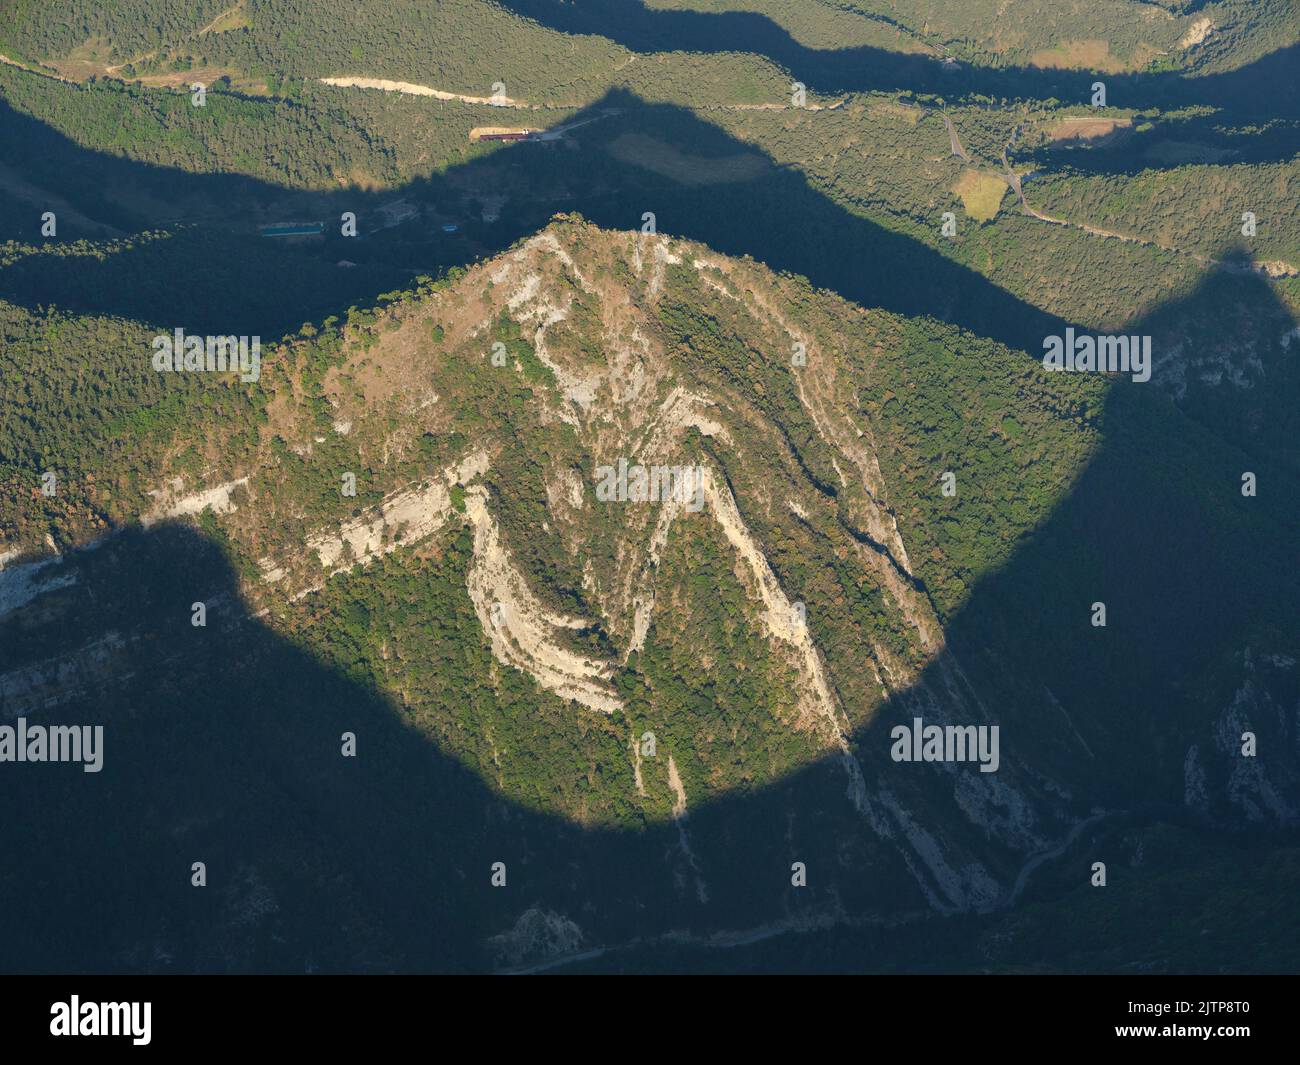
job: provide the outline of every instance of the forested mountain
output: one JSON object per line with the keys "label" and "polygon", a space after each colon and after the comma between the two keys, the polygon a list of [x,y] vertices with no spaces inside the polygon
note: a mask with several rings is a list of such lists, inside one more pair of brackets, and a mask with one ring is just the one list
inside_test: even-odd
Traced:
{"label": "forested mountain", "polygon": [[[1295,968],[1296,918],[1281,901],[1300,873],[1300,582],[1293,563],[1300,487],[1300,105],[1293,80],[1298,17],[1288,3],[951,4],[917,0],[627,0],[601,5],[528,0],[254,0],[15,3],[0,11],[0,627],[0,722],[98,722],[109,739],[102,773],[0,765],[0,955],[6,969],[64,971],[757,970],[1282,970]],[[1078,334],[1147,338],[1150,375],[1051,372],[1041,361],[1051,338]],[[919,720],[1001,737],[980,763],[900,758],[895,731]],[[257,340],[257,364],[203,371],[204,339]],[[201,859],[213,887],[195,892],[186,871]]]}
{"label": "forested mountain", "polygon": [[[1141,385],[1046,373],[1023,355],[935,323],[858,310],[832,296],[676,239],[599,231],[575,220],[558,222],[494,261],[269,352],[258,388],[225,387],[147,451],[167,456],[154,483],[180,479],[143,514],[186,513],[192,493],[222,479],[201,526],[225,555],[211,558],[177,532],[148,547],[131,534],[34,576],[42,610],[6,618],[7,704],[20,710],[34,699],[85,713],[80,687],[91,682],[134,721],[111,780],[149,839],[168,839],[208,809],[204,838],[230,849],[227,788],[256,769],[238,768],[159,820],[141,804],[159,787],[150,750],[164,738],[139,725],[167,720],[171,670],[148,670],[152,629],[206,601],[224,645],[236,647],[250,698],[287,653],[327,662],[374,705],[335,711],[377,745],[424,743],[484,783],[439,816],[469,831],[491,794],[525,811],[479,839],[527,883],[527,903],[512,911],[473,883],[474,863],[439,845],[410,876],[417,895],[451,868],[466,885],[453,905],[479,944],[467,955],[407,944],[381,914],[366,935],[366,964],[475,964],[493,934],[504,961],[527,962],[532,923],[543,919],[585,943],[607,943],[716,922],[816,924],[840,912],[995,911],[1016,889],[1019,870],[1073,821],[1180,803],[1189,757],[1208,781],[1202,818],[1237,818],[1295,785],[1282,764],[1243,790],[1213,738],[1225,717],[1246,712],[1276,743],[1286,736],[1287,660],[1298,591],[1286,573],[1289,473],[1270,473],[1271,492],[1248,503],[1236,491],[1240,463]],[[329,850],[240,857],[243,878],[215,925],[154,905],[97,962],[155,943],[184,965],[211,965],[246,915],[241,891],[278,899],[297,862],[351,882],[365,818],[390,819],[378,803],[427,801],[381,749],[365,754],[364,786],[333,762],[337,729],[278,697],[258,729],[258,760],[307,749],[290,794],[357,798]],[[890,762],[888,728],[913,716],[1001,724],[1001,764],[995,776]],[[601,502],[598,469],[622,459],[645,465],[704,469],[700,505]],[[244,765],[248,736],[213,683],[210,726],[231,730],[216,762]],[[49,795],[27,784],[8,798],[24,810],[83,801],[83,789],[52,781]],[[792,912],[784,854],[817,870],[815,889]],[[613,905],[604,894],[630,851],[649,848]],[[174,652],[200,669],[214,651],[190,634]],[[1087,604],[1105,598],[1113,627],[1093,632]],[[116,603],[143,578],[129,611],[88,608],[86,597]],[[55,650],[70,664],[57,679],[34,680]],[[301,962],[310,926],[276,958]],[[773,868],[772,890],[754,892],[754,865]],[[140,851],[144,865],[167,863],[170,844]],[[129,561],[143,550],[153,559],[147,578]],[[335,482],[350,471],[359,490],[348,498]],[[385,738],[395,714],[409,739]],[[575,842],[566,822],[598,833]]]}

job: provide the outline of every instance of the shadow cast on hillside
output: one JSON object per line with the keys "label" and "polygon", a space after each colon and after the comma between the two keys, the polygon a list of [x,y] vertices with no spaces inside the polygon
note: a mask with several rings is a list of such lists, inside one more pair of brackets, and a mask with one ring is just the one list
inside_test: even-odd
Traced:
{"label": "shadow cast on hillside", "polygon": [[[512,802],[410,725],[396,701],[288,642],[242,604],[237,574],[214,546],[186,527],[126,533],[76,559],[80,582],[0,622],[4,669],[70,651],[110,630],[122,636],[112,683],[95,682],[76,700],[33,713],[33,720],[105,724],[105,769],[90,775],[73,766],[6,766],[1,778],[0,964],[8,970],[464,970],[495,964],[484,943],[533,906],[564,915],[583,928],[586,946],[689,929],[707,932],[832,915],[918,913],[939,889],[851,809],[839,760],[813,763],[770,787],[691,803],[689,833],[709,897],[699,902],[675,824],[623,831],[585,828]],[[1252,455],[1250,466],[1271,489],[1248,501],[1238,491],[1245,455],[1178,412],[1154,386],[1119,383],[1108,393],[1102,448],[1049,518],[976,587],[944,635],[983,704],[1000,709],[1008,772],[1043,798],[1036,776],[1070,782],[1071,799],[1042,800],[1040,830],[1054,842],[1090,809],[1176,809],[1181,801],[1183,755],[1232,688],[1188,689],[1247,639],[1294,651],[1300,598],[1288,550],[1295,538],[1295,474]],[[577,210],[607,228],[639,228],[643,211],[655,211],[660,229],[797,273],[862,305],[935,316],[1033,352],[1060,323],[935,251],[839,208],[794,172],[766,162],[762,176],[738,184],[685,186],[621,161],[606,148],[627,129],[608,116],[586,128],[581,151],[521,143],[392,192],[298,192],[238,175],[194,174],[93,153],[3,105],[0,124],[29,171],[91,213],[147,228],[94,188],[131,183],[188,201],[297,205],[313,218],[357,211],[364,230],[376,207],[400,195],[437,207],[509,178],[569,190],[465,233],[478,252],[454,240],[332,239],[323,255],[267,247],[251,224],[203,227],[99,259],[15,263],[0,277],[0,295],[23,304],[129,317],[193,332],[277,334],[354,301],[364,305],[411,273],[461,265],[537,231],[556,209]],[[1027,857],[966,823],[942,771],[889,761],[889,727],[913,718],[921,692],[948,684],[939,662],[852,739],[869,783],[952,816],[943,825],[1007,887]],[[755,151],[685,111],[613,93],[584,114],[636,107],[638,126],[710,159]],[[1148,319],[1170,318],[1209,300],[1227,279],[1208,274],[1199,291]],[[1106,599],[1112,620],[1103,635],[1089,626],[1089,604]],[[800,859],[812,870],[808,889],[790,887],[789,864]],[[189,625],[192,602],[209,603],[208,627]],[[340,246],[361,265],[352,273],[332,266]],[[507,863],[508,886],[491,887],[491,863]],[[208,887],[190,886],[194,861],[207,863]],[[358,757],[341,757],[342,733],[356,733]]]}
{"label": "shadow cast on hillside", "polygon": [[[105,202],[104,188],[146,190],[165,200],[237,205],[235,225],[207,226],[105,257],[20,259],[0,273],[0,297],[29,307],[44,305],[55,291],[61,308],[79,313],[118,315],[201,333],[278,336],[331,308],[335,314],[349,302],[368,303],[416,273],[433,273],[495,254],[545,225],[555,211],[577,211],[606,229],[640,229],[645,212],[655,213],[659,231],[696,240],[728,255],[749,255],[776,270],[797,273],[864,306],[935,317],[1024,348],[1058,327],[1054,318],[929,247],[846,210],[810,186],[808,179],[679,107],[647,104],[626,93],[615,91],[574,119],[599,118],[583,128],[580,150],[535,143],[516,144],[390,191],[293,191],[244,176],[190,173],[84,150],[43,124],[0,102],[0,128],[17,147],[31,178],[72,200],[93,217],[98,203],[105,220],[125,229],[151,229],[159,223]],[[370,235],[379,205],[406,197],[436,213],[474,198],[522,188],[556,190],[553,196],[512,197],[512,209],[492,225],[459,217],[461,233],[407,236],[401,229]],[[627,131],[662,139],[702,160],[747,158],[757,171],[749,180],[686,184],[621,159],[609,146]],[[331,236],[324,248],[312,254],[266,245],[249,213],[272,200],[286,216],[324,219],[331,235],[344,211],[356,212],[361,241]],[[345,257],[362,268],[342,271],[334,264]]]}
{"label": "shadow cast on hillside", "polygon": [[[563,33],[599,35],[641,54],[672,51],[703,53],[749,52],[766,57],[786,69],[813,90],[824,93],[880,90],[938,94],[952,98],[972,94],[998,98],[1028,98],[1088,102],[1096,75],[1088,71],[1016,66],[988,68],[963,64],[954,68],[929,55],[901,53],[871,46],[830,50],[808,48],[768,16],[753,12],[704,12],[647,8],[642,0],[605,0],[598,4],[574,4],[556,0],[502,0],[503,7]],[[1112,106],[1177,108],[1197,104],[1239,109],[1272,116],[1300,116],[1300,88],[1294,74],[1300,59],[1300,44],[1277,50],[1237,70],[1194,78],[1171,72],[1103,75]]]}
{"label": "shadow cast on hillside", "polygon": [[[69,765],[6,765],[1,777],[0,965],[11,971],[234,971],[479,970],[501,962],[484,945],[531,907],[563,915],[583,929],[583,947],[660,936],[677,928],[710,932],[850,916],[916,914],[942,886],[906,869],[905,825],[895,818],[889,844],[851,807],[839,758],[811,764],[768,787],[692,802],[688,823],[694,868],[672,823],[627,830],[585,828],[510,801],[411,726],[397,701],[288,642],[243,606],[236,573],[218,549],[187,526],[125,532],[72,559],[79,580],[0,622],[3,670],[70,651],[110,630],[120,635],[110,681],[90,679],[77,699],[30,713],[33,723],[104,724],[104,769],[93,775]],[[1017,546],[1005,567],[981,581],[945,632],[949,650],[1003,730],[1001,778],[1033,793],[1037,828],[1054,842],[1092,808],[1178,812],[1185,746],[1205,738],[1237,679],[1200,690],[1208,667],[1240,654],[1239,638],[1261,649],[1296,650],[1300,595],[1293,565],[1295,476],[1256,466],[1269,490],[1247,500],[1238,491],[1243,456],[1181,415],[1153,386],[1119,382],[1108,392],[1101,449],[1048,520]],[[951,817],[927,826],[960,852],[976,852],[1006,889],[1027,857],[962,818],[953,781],[941,768],[892,763],[888,729],[924,710],[923,689],[941,692],[950,679],[940,659],[852,739],[873,798],[885,791]],[[1109,628],[1089,627],[1090,602],[1108,602]],[[790,862],[808,863],[809,887],[790,887]],[[207,627],[190,625],[193,602],[208,603]],[[207,887],[191,887],[192,862],[206,863]],[[507,863],[507,886],[491,886],[492,862]],[[343,733],[356,734],[357,757],[342,757]],[[691,887],[697,873],[709,887],[706,902]],[[1042,781],[1068,781],[1070,799]]]}

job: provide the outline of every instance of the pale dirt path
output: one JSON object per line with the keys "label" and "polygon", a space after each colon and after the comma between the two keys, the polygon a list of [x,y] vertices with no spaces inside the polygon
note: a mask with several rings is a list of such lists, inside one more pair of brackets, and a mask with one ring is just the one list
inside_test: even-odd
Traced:
{"label": "pale dirt path", "polygon": [[4,55],[0,54],[0,64],[8,65],[28,73],[69,84],[78,84],[72,80],[52,72],[32,67]]}
{"label": "pale dirt path", "polygon": [[243,0],[239,0],[234,4],[220,13],[206,25],[197,31],[194,36],[201,36],[213,31],[214,27],[229,15],[243,7]]}
{"label": "pale dirt path", "polygon": [[431,97],[441,100],[528,110],[553,108],[564,109],[580,106],[576,104],[531,104],[504,96],[496,97],[481,97],[449,92],[414,83],[375,78],[348,76],[318,79],[323,83],[334,87],[375,89],[409,95]]}
{"label": "pale dirt path", "polygon": [[[336,76],[318,79],[322,83],[339,88],[365,88],[467,103],[525,110],[579,110],[589,105],[583,102],[561,103],[533,103],[508,97],[482,97],[451,92],[416,83],[387,79],[357,76]],[[738,111],[787,110],[836,110],[847,104],[847,97],[828,104],[806,104],[801,107],[780,103],[736,104],[720,104],[704,106],[699,110],[734,110]]]}
{"label": "pale dirt path", "polygon": [[945,110],[939,113],[946,127],[950,137],[951,154],[959,157],[969,164],[973,163],[960,141],[954,125]]}

